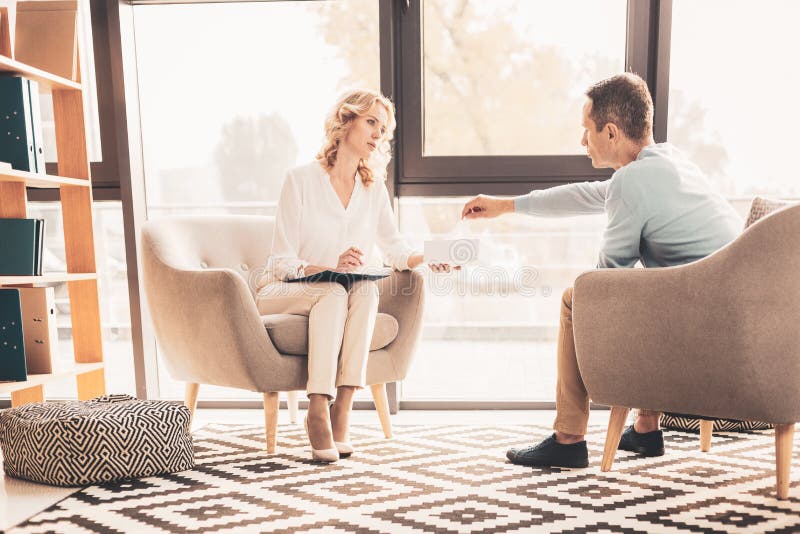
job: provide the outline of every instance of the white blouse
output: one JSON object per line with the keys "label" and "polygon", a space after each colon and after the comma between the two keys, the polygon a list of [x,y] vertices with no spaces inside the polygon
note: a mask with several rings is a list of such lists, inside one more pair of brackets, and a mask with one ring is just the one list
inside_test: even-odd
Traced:
{"label": "white blouse", "polygon": [[360,176],[356,175],[355,186],[347,208],[343,206],[330,181],[330,177],[317,161],[289,170],[284,183],[277,209],[271,254],[267,263],[267,275],[263,281],[292,279],[303,276],[303,269],[308,265],[336,268],[340,255],[351,246],[356,246],[365,254],[364,262],[367,266],[376,243],[381,250],[386,263],[398,270],[408,269],[408,257],[414,253],[399,232],[391,206],[388,192],[383,182],[377,180],[366,187],[362,182]]}

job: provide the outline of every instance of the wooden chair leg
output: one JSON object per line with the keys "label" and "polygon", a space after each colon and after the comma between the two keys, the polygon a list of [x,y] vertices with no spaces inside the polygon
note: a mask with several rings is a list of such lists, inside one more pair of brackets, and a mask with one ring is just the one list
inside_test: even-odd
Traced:
{"label": "wooden chair leg", "polygon": [[776,465],[777,491],[778,499],[783,500],[787,499],[789,491],[794,428],[795,424],[789,424],[785,425],[775,425],[775,432],[776,456]]}
{"label": "wooden chair leg", "polygon": [[388,400],[385,383],[370,386],[374,402],[381,424],[385,437],[390,439],[392,436],[392,431]]}
{"label": "wooden chair leg", "polygon": [[629,408],[621,407],[612,407],[609,422],[601,466],[601,472],[608,472],[611,468],[627,418],[629,412]]}
{"label": "wooden chair leg", "polygon": [[278,392],[267,392],[263,394],[265,418],[266,445],[267,452],[271,454],[275,452],[276,444],[277,426],[279,403],[279,397]]}
{"label": "wooden chair leg", "polygon": [[298,409],[299,404],[297,391],[288,391],[287,394],[287,405],[289,413],[290,421],[293,425],[297,423]]}
{"label": "wooden chair leg", "polygon": [[185,398],[184,402],[185,406],[189,409],[190,413],[189,429],[191,430],[191,427],[196,407],[199,389],[199,383],[188,383],[187,381],[185,388]]}
{"label": "wooden chair leg", "polygon": [[713,427],[714,421],[701,419],[700,422],[700,448],[702,452],[708,452],[710,449],[713,431]]}

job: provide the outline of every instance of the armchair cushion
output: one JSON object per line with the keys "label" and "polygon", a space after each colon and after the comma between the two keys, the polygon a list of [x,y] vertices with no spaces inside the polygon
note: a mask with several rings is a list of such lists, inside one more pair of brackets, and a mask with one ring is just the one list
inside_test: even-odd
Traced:
{"label": "armchair cushion", "polygon": [[[291,355],[306,355],[308,351],[308,317],[302,315],[282,314],[261,315],[262,321],[271,340],[280,353]],[[384,313],[378,313],[370,347],[370,351],[380,350],[394,341],[397,336],[399,329],[398,321],[391,315]]]}
{"label": "armchair cushion", "polygon": [[792,204],[791,202],[778,200],[773,200],[760,197],[755,197],[751,204],[750,211],[745,225],[745,229],[763,217],[779,209],[783,208]]}

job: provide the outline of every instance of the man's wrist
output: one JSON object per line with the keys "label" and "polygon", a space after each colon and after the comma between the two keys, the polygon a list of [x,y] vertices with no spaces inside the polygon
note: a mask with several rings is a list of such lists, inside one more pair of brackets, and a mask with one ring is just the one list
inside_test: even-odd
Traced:
{"label": "man's wrist", "polygon": [[516,198],[512,197],[511,198],[503,199],[504,201],[503,212],[506,213],[513,213],[516,211],[515,206],[515,199]]}

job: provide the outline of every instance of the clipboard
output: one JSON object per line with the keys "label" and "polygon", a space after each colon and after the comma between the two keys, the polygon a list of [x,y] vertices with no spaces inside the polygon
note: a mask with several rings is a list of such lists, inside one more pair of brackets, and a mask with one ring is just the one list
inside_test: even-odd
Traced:
{"label": "clipboard", "polygon": [[378,269],[365,272],[349,272],[349,273],[327,270],[308,276],[300,278],[287,280],[290,283],[336,282],[344,286],[348,286],[355,282],[366,280],[374,281],[388,277],[392,273],[391,269],[386,269],[376,270]]}

